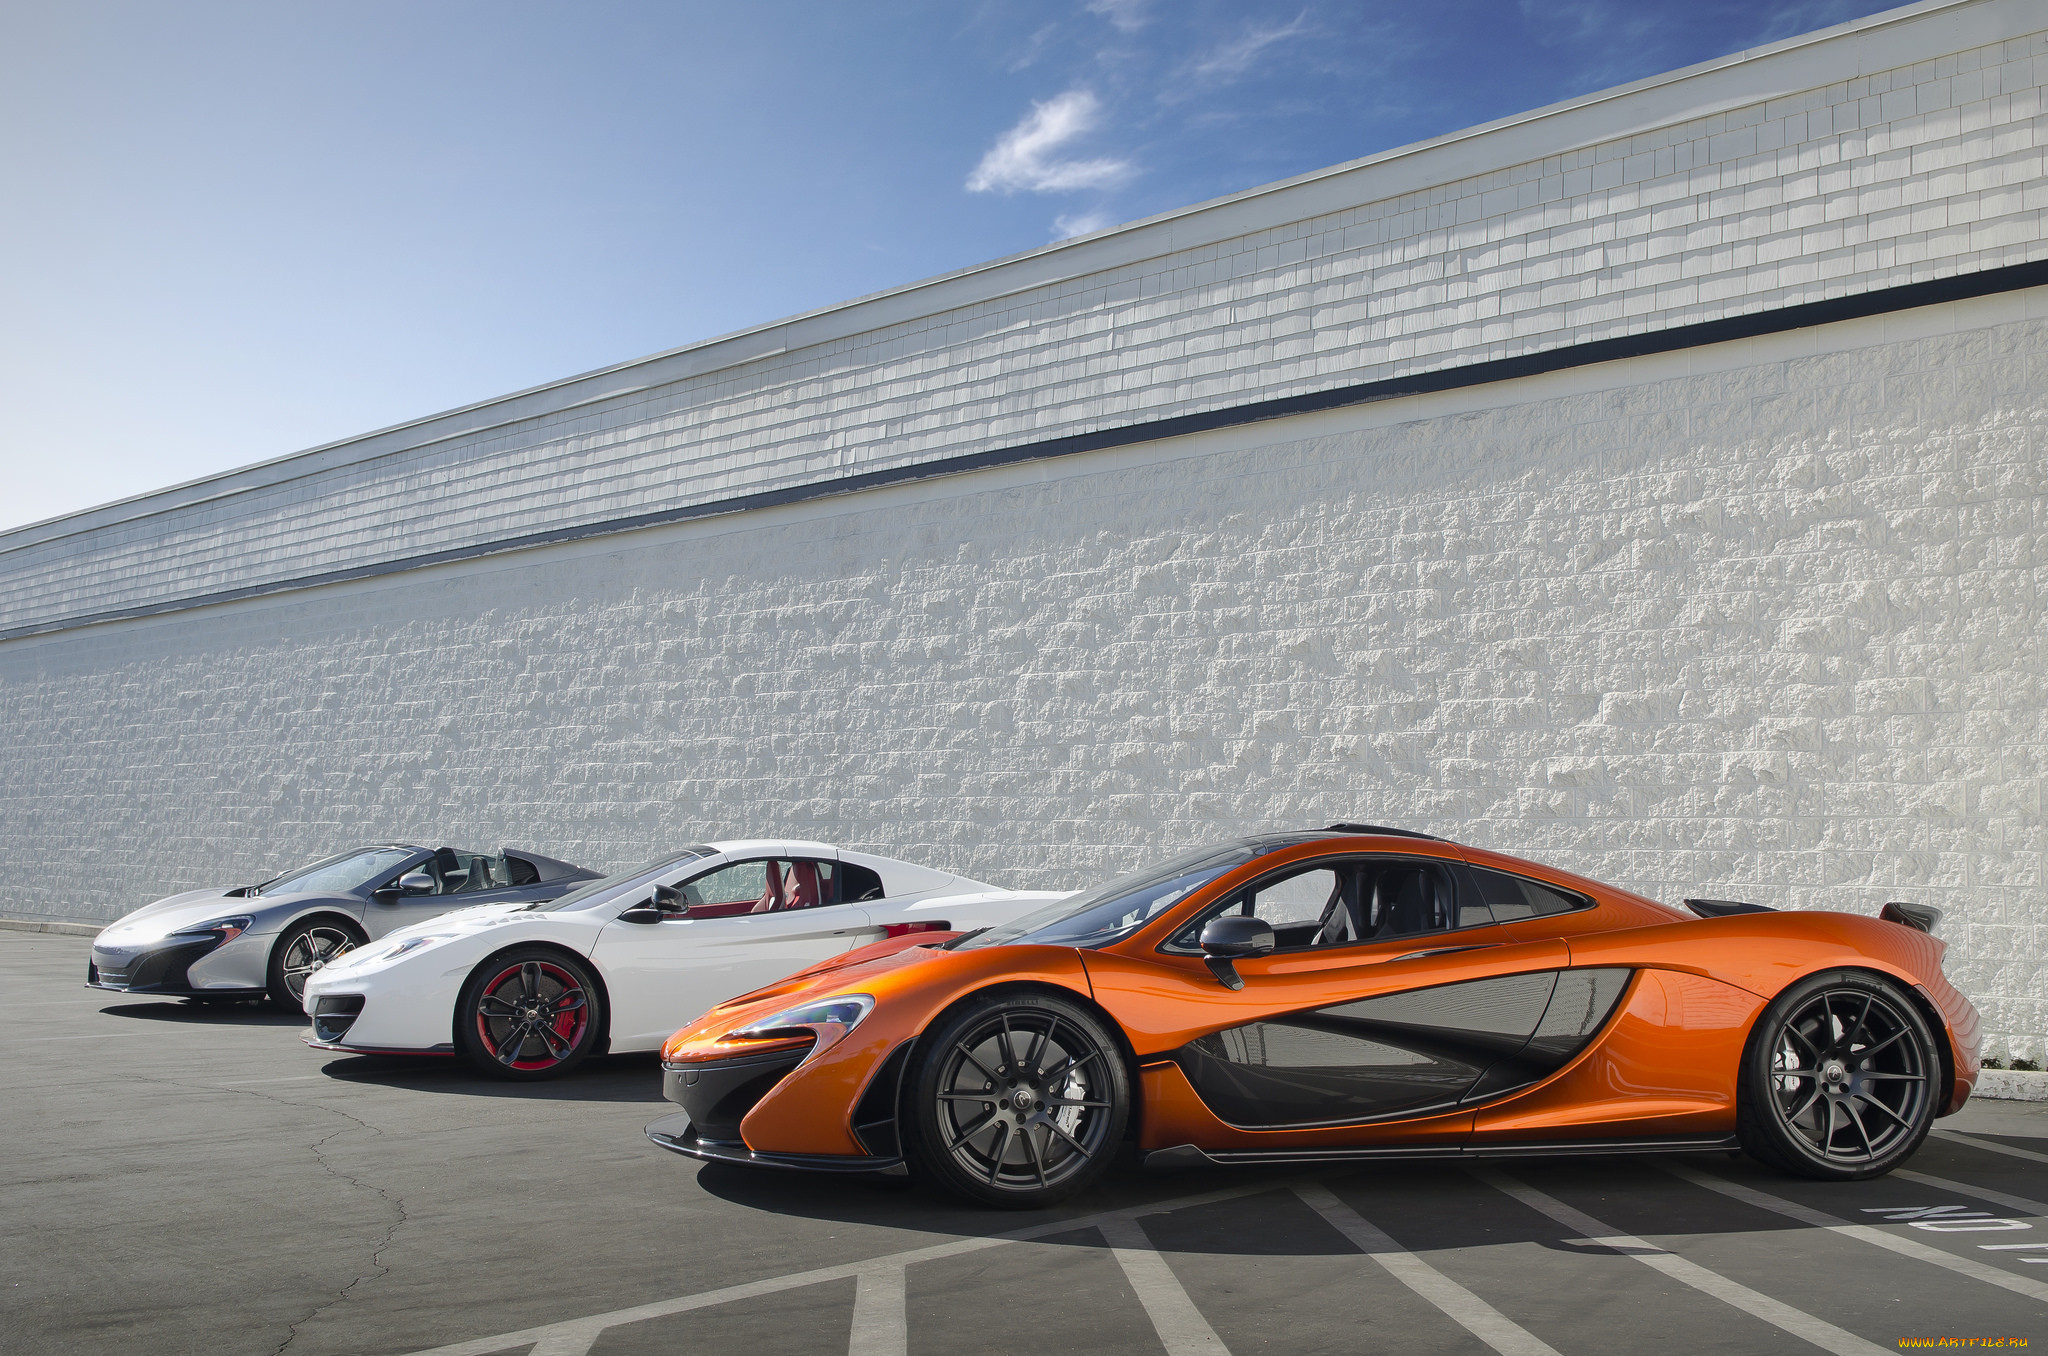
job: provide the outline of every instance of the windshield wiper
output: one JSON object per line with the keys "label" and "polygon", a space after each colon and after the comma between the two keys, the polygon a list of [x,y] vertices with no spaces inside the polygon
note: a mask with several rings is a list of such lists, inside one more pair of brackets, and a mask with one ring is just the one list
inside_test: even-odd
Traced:
{"label": "windshield wiper", "polygon": [[990,930],[990,926],[984,926],[964,933],[945,942],[941,949],[952,950]]}

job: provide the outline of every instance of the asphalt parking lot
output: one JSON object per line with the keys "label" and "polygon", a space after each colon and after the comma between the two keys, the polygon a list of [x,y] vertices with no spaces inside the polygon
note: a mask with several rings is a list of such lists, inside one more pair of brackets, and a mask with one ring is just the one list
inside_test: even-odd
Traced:
{"label": "asphalt parking lot", "polygon": [[301,1045],[298,1024],[266,1008],[202,1009],[84,989],[85,939],[0,932],[5,1078],[1,1352],[625,1354],[629,1353],[926,1352],[1630,1352],[1677,1343],[1694,1352],[1895,1351],[1912,1338],[2025,1338],[2048,1344],[2048,1106],[1980,1102],[1947,1122],[1906,1170],[1872,1183],[1823,1185],[1789,1179],[1728,1155],[1401,1165],[1316,1172],[1118,1173],[1101,1192],[1051,1214],[970,1211],[924,1190],[746,1172],[682,1160],[645,1142],[640,1127],[665,1109],[651,1057],[617,1057],[550,1085],[507,1088],[453,1064],[333,1056]]}

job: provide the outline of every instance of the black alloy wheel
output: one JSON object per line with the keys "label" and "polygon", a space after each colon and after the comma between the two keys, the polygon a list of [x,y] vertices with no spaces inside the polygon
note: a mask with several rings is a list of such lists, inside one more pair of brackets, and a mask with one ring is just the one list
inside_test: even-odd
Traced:
{"label": "black alloy wheel", "polygon": [[516,947],[491,958],[473,972],[458,999],[455,1026],[459,1047],[476,1067],[499,1077],[528,1081],[557,1077],[578,1066],[594,1050],[602,1023],[602,996],[588,969],[575,957],[547,946]]}
{"label": "black alloy wheel", "polygon": [[285,930],[271,948],[266,985],[273,1002],[291,1012],[302,1011],[305,985],[310,977],[332,960],[364,943],[365,936],[351,924],[328,918],[317,918],[304,921]]}
{"label": "black alloy wheel", "polygon": [[1824,1180],[1868,1179],[1891,1171],[1919,1148],[1946,1096],[1936,1038],[1916,1004],[1894,980],[1865,972],[1847,971],[1813,976],[1782,993],[1761,1016],[1745,1051],[1738,1105],[1738,1128],[1744,1149],[1758,1159],[1792,1174]]}
{"label": "black alloy wheel", "polygon": [[1057,996],[1032,994],[984,1000],[967,1005],[919,1040],[920,1057],[906,1094],[912,1158],[918,1168],[956,1194],[981,1203],[1021,1209],[1047,1206],[1089,1185],[1107,1169],[1122,1140],[1131,1102],[1129,1074],[1119,1045],[1094,1015],[1078,1003]]}

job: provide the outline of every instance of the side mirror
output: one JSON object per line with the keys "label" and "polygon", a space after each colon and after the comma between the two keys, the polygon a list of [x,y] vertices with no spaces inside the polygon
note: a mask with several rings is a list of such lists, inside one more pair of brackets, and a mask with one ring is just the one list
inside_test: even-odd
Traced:
{"label": "side mirror", "polygon": [[399,893],[403,895],[432,895],[436,887],[434,879],[429,873],[422,871],[414,871],[402,876],[398,882]]}
{"label": "side mirror", "polygon": [[1205,955],[1205,963],[1223,986],[1233,991],[1242,990],[1245,984],[1232,963],[1237,959],[1267,955],[1275,949],[1276,939],[1271,925],[1261,919],[1233,915],[1214,918],[1205,923],[1198,942]]}
{"label": "side mirror", "polygon": [[682,900],[681,891],[669,886],[657,884],[650,898],[633,905],[621,912],[619,916],[620,921],[641,924],[656,924],[679,910]]}
{"label": "side mirror", "polygon": [[625,909],[618,915],[619,921],[637,924],[653,924],[661,922],[664,916],[661,909],[650,900],[644,900]]}

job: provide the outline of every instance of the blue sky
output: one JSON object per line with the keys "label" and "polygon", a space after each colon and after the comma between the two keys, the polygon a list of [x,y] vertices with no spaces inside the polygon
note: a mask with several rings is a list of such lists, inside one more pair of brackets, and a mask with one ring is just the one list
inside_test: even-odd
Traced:
{"label": "blue sky", "polygon": [[0,6],[0,244],[2,528],[300,449],[1295,174],[1888,8],[1855,0],[1440,0],[1431,4],[1245,0],[841,0],[318,3],[17,3]]}

